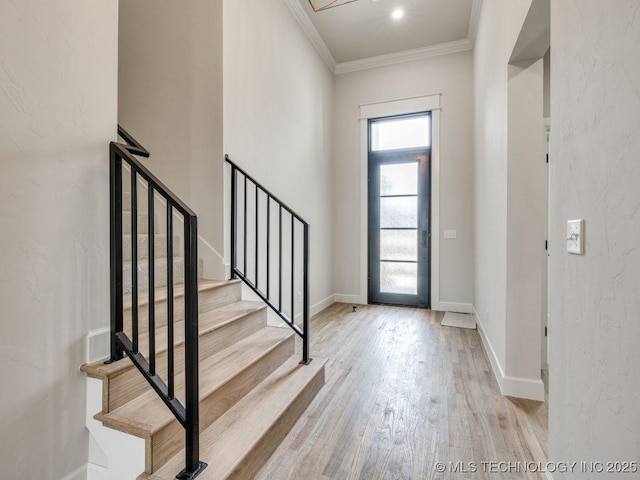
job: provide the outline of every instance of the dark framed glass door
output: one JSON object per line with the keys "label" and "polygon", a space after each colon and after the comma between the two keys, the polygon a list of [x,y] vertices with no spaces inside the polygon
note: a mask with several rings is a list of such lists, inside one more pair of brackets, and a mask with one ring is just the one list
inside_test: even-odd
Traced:
{"label": "dark framed glass door", "polygon": [[[368,193],[369,227],[369,303],[430,307],[430,134],[430,118],[428,113],[424,114],[371,120],[369,124],[369,189]],[[392,140],[380,137],[392,136]]]}

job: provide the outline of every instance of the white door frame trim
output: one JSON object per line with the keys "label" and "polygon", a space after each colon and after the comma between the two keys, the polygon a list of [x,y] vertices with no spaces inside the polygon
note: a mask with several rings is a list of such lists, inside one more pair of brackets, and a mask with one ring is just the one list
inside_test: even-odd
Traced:
{"label": "white door frame trim", "polygon": [[432,126],[431,164],[431,272],[430,280],[431,300],[431,310],[440,310],[439,283],[439,230],[440,188],[439,184],[440,176],[440,131],[441,93],[364,104],[360,105],[361,146],[360,151],[360,288],[360,303],[364,304],[368,303],[368,119],[430,111],[431,112]]}

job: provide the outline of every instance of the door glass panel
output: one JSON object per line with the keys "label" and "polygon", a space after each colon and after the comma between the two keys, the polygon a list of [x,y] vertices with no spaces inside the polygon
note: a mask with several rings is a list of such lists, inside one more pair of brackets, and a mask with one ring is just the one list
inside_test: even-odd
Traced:
{"label": "door glass panel", "polygon": [[371,124],[371,151],[379,151],[408,148],[425,147],[430,146],[430,116],[425,115],[423,116],[414,116],[406,118],[399,118],[387,120],[377,121]]}
{"label": "door glass panel", "polygon": [[418,196],[411,196],[409,197],[386,197],[380,198],[380,228],[417,228],[418,224]]}
{"label": "door glass panel", "polygon": [[414,195],[418,194],[418,162],[380,165],[380,196],[395,195]]}
{"label": "door glass panel", "polygon": [[380,262],[380,291],[387,293],[409,294],[413,295],[417,294],[417,263]]}
{"label": "door glass panel", "polygon": [[382,230],[380,233],[380,260],[418,261],[418,253],[417,230]]}

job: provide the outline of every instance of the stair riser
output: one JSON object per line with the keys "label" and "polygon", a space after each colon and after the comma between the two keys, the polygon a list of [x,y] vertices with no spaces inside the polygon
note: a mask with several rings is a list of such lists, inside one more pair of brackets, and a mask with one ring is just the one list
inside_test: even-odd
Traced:
{"label": "stair riser", "polygon": [[123,211],[130,212],[131,210],[131,193],[129,192],[123,192]]}
{"label": "stair riser", "polygon": [[[244,369],[226,383],[200,400],[200,431],[204,430],[287,360],[294,352],[294,338],[290,337],[270,351],[266,355]],[[161,467],[184,447],[184,431],[181,425],[175,420],[146,440],[146,473],[152,473]]]}
{"label": "stair riser", "polygon": [[[249,313],[235,320],[212,331],[200,334],[199,341],[199,358],[202,360],[220,351],[238,341],[256,332],[267,325],[267,318],[266,309],[261,309]],[[148,359],[148,329],[139,333],[140,352]],[[184,332],[176,330],[174,334],[176,349],[176,362],[179,358],[178,355],[182,355],[183,351],[183,344]],[[166,344],[156,344],[156,355],[157,361],[164,361],[164,358],[159,355],[165,355]],[[125,327],[125,333],[132,339],[130,328]],[[180,323],[175,327],[182,330],[184,323]],[[183,370],[177,369],[177,373]]]}
{"label": "stair riser", "polygon": [[[239,284],[234,284],[230,285],[225,285],[217,288],[202,290],[198,293],[199,314],[203,314],[217,308],[232,304],[241,300],[241,289]],[[167,319],[168,303],[166,298],[155,301],[155,321],[156,327],[162,327],[167,325]],[[174,296],[174,322],[184,321],[184,295]],[[138,312],[140,333],[148,331],[149,305],[140,305]],[[124,325],[131,325],[131,309],[125,309],[124,314]]]}
{"label": "stair riser", "polygon": [[201,339],[199,347],[199,356],[201,360],[221,351],[242,339],[255,333],[267,325],[267,312],[265,308],[252,313],[212,332],[205,336],[206,342]]}
{"label": "stair riser", "polygon": [[[167,235],[155,234],[154,250],[155,258],[167,258]],[[148,252],[149,244],[149,239],[147,235],[138,237],[137,247],[138,249],[138,259],[145,259],[149,258]],[[132,260],[132,252],[131,235],[126,235],[123,240],[123,260],[128,262]],[[180,236],[173,236],[173,257],[178,257],[181,253]]]}
{"label": "stair riser", "polygon": [[[203,360],[229,346],[241,339],[256,332],[266,325],[266,310],[263,309],[252,313],[210,332],[200,336],[199,347],[199,359]],[[128,369],[104,382],[103,405],[103,413],[112,411],[138,396],[143,394],[151,388],[146,381],[142,381],[141,375],[132,363]],[[156,354],[156,361],[158,372],[162,378],[166,378],[167,370],[167,350]],[[184,344],[176,346],[175,353],[175,373],[184,372]],[[156,345],[158,350],[166,346]]]}
{"label": "stair riser", "polygon": [[322,367],[296,398],[291,406],[282,414],[277,422],[267,431],[263,434],[259,442],[238,462],[236,467],[232,473],[226,478],[230,480],[252,480],[268,460],[276,449],[311,403],[325,383],[324,369]]}
{"label": "stair riser", "polygon": [[[148,224],[149,220],[149,215],[146,213],[142,213],[138,212],[137,231],[138,234],[149,234]],[[132,231],[132,227],[131,223],[132,219],[132,215],[131,212],[124,211],[123,214],[123,234],[131,235]],[[154,233],[158,233],[158,223],[157,216],[154,216]]]}
{"label": "stair riser", "polygon": [[[166,287],[168,285],[167,276],[167,265],[166,261],[155,261],[154,278],[154,288]],[[184,284],[185,278],[184,258],[174,258],[173,263],[174,267],[173,272],[173,285]],[[144,291],[149,289],[149,277],[148,266],[146,263],[142,264],[138,263],[138,285],[139,291]],[[132,292],[132,276],[131,278],[132,266],[131,262],[123,265],[123,282],[124,293],[128,294]],[[198,270],[197,274],[198,278],[203,278],[203,264],[201,260],[198,261]]]}

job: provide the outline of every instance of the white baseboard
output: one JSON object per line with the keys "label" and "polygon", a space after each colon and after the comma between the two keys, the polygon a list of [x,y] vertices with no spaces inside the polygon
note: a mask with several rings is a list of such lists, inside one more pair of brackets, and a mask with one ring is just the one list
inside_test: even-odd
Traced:
{"label": "white baseboard", "polygon": [[[335,295],[332,294],[324,299],[316,303],[310,307],[310,317],[312,317],[331,305],[335,302]],[[300,312],[295,315],[296,322],[300,322],[302,319],[302,312]]]}
{"label": "white baseboard", "polygon": [[363,301],[360,295],[339,294],[335,294],[334,297],[335,302],[342,303],[354,304],[359,305],[365,305],[367,304],[366,300]]}
{"label": "white baseboard", "polygon": [[61,480],[86,480],[87,478],[87,465],[83,465],[77,469],[73,472],[63,477]]}
{"label": "white baseboard", "polygon": [[107,469],[101,466],[89,463],[87,469],[87,475],[86,480],[109,480],[108,471]]}
{"label": "white baseboard", "polygon": [[502,383],[505,376],[501,365],[489,340],[486,335],[482,320],[478,314],[474,305],[472,311],[477,326],[477,330],[481,340],[495,378],[500,388],[501,392],[503,391]]}
{"label": "white baseboard", "polygon": [[544,401],[544,383],[540,380],[535,380],[516,377],[505,376],[503,383],[502,390],[503,395],[537,401]]}
{"label": "white baseboard", "polygon": [[503,368],[487,336],[481,319],[473,305],[472,310],[477,326],[477,330],[481,339],[493,373],[499,386],[502,395],[538,401],[544,401],[544,385],[541,379],[536,380],[514,377],[505,375]]}
{"label": "white baseboard", "polygon": [[230,278],[226,276],[226,265],[223,256],[211,245],[203,238],[199,236],[198,239],[198,247],[199,257],[203,259],[204,268],[203,274],[205,278],[214,279]]}
{"label": "white baseboard", "polygon": [[473,305],[466,303],[450,302],[440,301],[438,305],[438,311],[447,311],[452,312],[469,314],[473,313]]}
{"label": "white baseboard", "polygon": [[335,303],[335,295],[332,294],[320,301],[311,306],[310,311],[311,318],[312,317],[328,307],[334,303]]}
{"label": "white baseboard", "polygon": [[93,330],[87,335],[86,344],[86,363],[92,363],[107,358],[110,354],[110,327],[105,327],[105,328]]}

